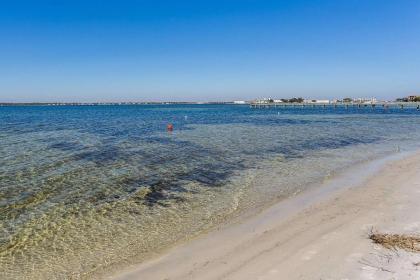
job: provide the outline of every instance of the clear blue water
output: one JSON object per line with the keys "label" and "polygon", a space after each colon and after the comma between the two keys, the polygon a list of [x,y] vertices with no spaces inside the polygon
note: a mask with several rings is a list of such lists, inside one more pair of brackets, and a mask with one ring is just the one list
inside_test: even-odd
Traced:
{"label": "clear blue water", "polygon": [[[252,109],[247,106],[229,105],[147,105],[143,106],[66,106],[0,107],[0,279],[67,279],[92,278],[125,265],[140,261],[166,247],[195,235],[251,208],[260,207],[305,189],[342,169],[358,162],[374,159],[401,150],[413,150],[418,148],[420,137],[420,112],[415,109],[353,108],[292,108]],[[165,131],[168,123],[175,125],[172,133]]]}

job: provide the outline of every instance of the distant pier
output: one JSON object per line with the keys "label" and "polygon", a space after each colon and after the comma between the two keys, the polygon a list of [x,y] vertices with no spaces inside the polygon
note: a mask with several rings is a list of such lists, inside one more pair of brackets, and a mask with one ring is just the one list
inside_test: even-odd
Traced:
{"label": "distant pier", "polygon": [[275,108],[290,107],[313,108],[339,108],[337,107],[344,108],[367,108],[365,107],[372,108],[398,108],[402,109],[407,108],[412,108],[420,110],[420,102],[387,102],[365,103],[291,103],[281,102],[264,103],[254,102],[249,104],[251,108]]}

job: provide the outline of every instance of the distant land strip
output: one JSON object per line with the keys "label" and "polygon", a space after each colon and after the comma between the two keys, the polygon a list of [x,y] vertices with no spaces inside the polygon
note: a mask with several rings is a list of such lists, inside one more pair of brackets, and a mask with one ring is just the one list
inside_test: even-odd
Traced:
{"label": "distant land strip", "polygon": [[0,102],[0,106],[95,106],[118,105],[155,105],[186,104],[234,104],[234,102]]}

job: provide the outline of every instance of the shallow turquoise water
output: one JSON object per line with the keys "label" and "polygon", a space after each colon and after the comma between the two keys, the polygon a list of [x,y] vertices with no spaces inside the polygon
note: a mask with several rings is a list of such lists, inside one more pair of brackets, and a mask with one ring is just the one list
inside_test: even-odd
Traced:
{"label": "shallow turquoise water", "polygon": [[[300,191],[355,163],[376,158],[401,150],[412,150],[418,148],[420,137],[420,112],[414,109],[352,108],[295,108],[251,109],[246,106],[212,105],[164,105],[160,106],[110,106],[0,107],[0,239],[0,279],[48,279],[91,278],[107,271],[141,260],[165,247],[190,237],[248,209],[258,207]],[[168,123],[173,123],[175,129],[171,134],[165,130]]]}

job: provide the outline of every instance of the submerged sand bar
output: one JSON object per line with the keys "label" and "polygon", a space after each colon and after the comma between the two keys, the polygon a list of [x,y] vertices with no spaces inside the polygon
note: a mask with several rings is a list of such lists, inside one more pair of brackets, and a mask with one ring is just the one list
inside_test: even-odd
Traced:
{"label": "submerged sand bar", "polygon": [[279,203],[250,218],[221,227],[188,243],[174,248],[161,257],[131,268],[111,278],[116,279],[242,279],[392,279],[420,279],[420,269],[415,264],[420,262],[420,255],[406,252],[394,252],[374,244],[367,238],[372,228],[382,232],[415,234],[420,232],[420,152],[406,156],[400,155],[390,159],[362,165],[326,183],[321,187],[296,196]]}

